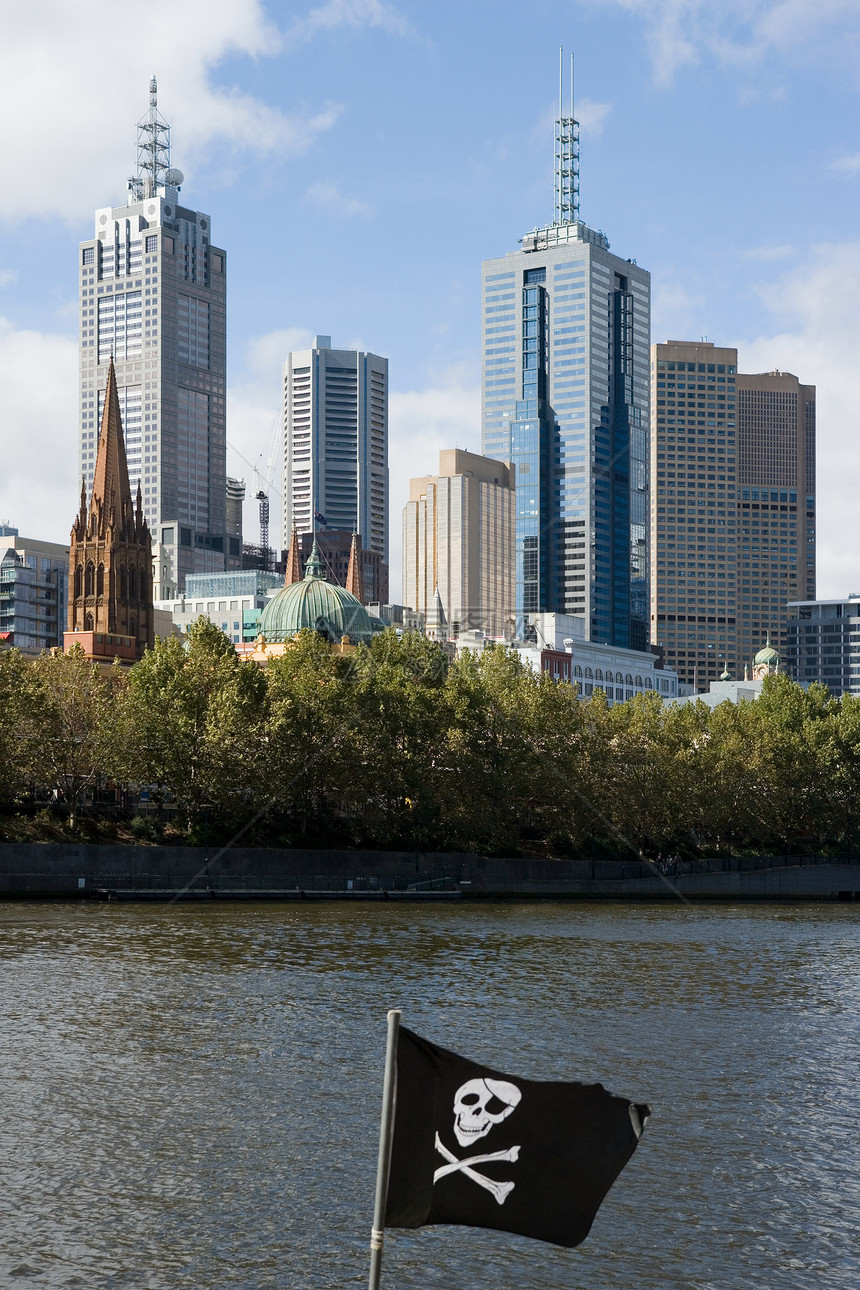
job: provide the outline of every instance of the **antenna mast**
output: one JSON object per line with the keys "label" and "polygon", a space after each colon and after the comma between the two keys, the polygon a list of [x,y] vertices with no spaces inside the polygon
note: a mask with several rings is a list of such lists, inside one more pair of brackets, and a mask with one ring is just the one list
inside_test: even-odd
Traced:
{"label": "antenna mast", "polygon": [[555,202],[554,225],[577,223],[580,217],[579,206],[579,123],[574,117],[574,60],[571,54],[570,81],[570,104],[569,115],[565,116],[563,106],[563,48],[560,48],[559,67],[559,115],[555,122]]}
{"label": "antenna mast", "polygon": [[157,80],[153,74],[149,87],[150,105],[148,113],[137,124],[137,175],[129,180],[129,190],[134,200],[143,200],[155,196],[159,187],[165,185],[170,166],[170,126],[157,111]]}

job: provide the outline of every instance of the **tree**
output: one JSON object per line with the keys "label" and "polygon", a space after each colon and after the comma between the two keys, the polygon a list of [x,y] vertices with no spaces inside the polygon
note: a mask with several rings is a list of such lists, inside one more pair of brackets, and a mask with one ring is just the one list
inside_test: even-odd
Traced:
{"label": "tree", "polygon": [[34,673],[29,663],[17,649],[0,651],[0,802],[13,801],[30,779],[33,745],[29,735],[33,732],[28,717],[33,710],[34,690]]}
{"label": "tree", "polygon": [[344,828],[343,799],[348,790],[357,755],[354,705],[356,653],[340,655],[317,633],[306,629],[293,638],[289,648],[269,662],[266,671],[269,712],[265,753],[261,768],[266,793],[286,822],[288,830],[312,841],[329,840]]}
{"label": "tree", "polygon": [[379,634],[368,649],[356,653],[351,701],[356,747],[349,783],[349,806],[360,836],[384,845],[419,850],[445,845],[445,800],[453,770],[446,743],[451,708],[447,686],[448,662],[440,646],[417,633],[405,633],[401,639],[391,630]]}
{"label": "tree", "polygon": [[199,825],[204,811],[211,808],[214,819],[228,826],[248,817],[257,798],[266,706],[266,680],[254,663],[240,661],[226,635],[202,616],[189,630],[186,644],[175,635],[159,640],[130,671],[118,714],[115,764],[118,775],[136,788],[155,786],[157,802],[169,791],[190,830]]}
{"label": "tree", "polygon": [[117,694],[122,685],[118,668],[104,673],[98,664],[86,658],[79,644],[75,644],[69,652],[54,650],[42,654],[32,661],[32,683],[28,693],[28,708],[23,721],[23,728],[33,780],[69,804],[70,824],[73,828],[85,789],[96,784],[109,770],[109,733],[112,728]]}

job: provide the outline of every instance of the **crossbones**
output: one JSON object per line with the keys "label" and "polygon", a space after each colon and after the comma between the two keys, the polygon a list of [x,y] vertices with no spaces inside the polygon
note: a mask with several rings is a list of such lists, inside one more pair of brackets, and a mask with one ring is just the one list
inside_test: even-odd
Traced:
{"label": "crossbones", "polygon": [[515,1185],[514,1181],[496,1182],[476,1170],[471,1166],[496,1161],[517,1161],[520,1147],[516,1145],[507,1150],[479,1155],[460,1160],[448,1149],[444,1146],[437,1131],[435,1142],[436,1149],[449,1163],[438,1168],[434,1174],[434,1184],[444,1177],[456,1172],[460,1172],[493,1194],[498,1204],[502,1205]]}

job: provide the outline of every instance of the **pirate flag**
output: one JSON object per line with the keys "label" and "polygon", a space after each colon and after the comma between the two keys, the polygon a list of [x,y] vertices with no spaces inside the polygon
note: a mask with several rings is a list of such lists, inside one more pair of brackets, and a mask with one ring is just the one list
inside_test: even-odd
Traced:
{"label": "pirate flag", "polygon": [[429,1224],[457,1224],[499,1229],[569,1247],[582,1243],[608,1190],[633,1153],[651,1108],[608,1093],[601,1085],[515,1079],[438,1047],[401,1027],[397,1051],[396,1104],[385,1219],[385,1227],[416,1227]]}

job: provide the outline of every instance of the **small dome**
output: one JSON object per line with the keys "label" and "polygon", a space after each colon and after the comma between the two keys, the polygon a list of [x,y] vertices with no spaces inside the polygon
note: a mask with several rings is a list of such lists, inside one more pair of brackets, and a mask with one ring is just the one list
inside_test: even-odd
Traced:
{"label": "small dome", "polygon": [[307,563],[303,580],[283,587],[268,601],[260,617],[259,630],[268,643],[285,643],[303,629],[315,630],[325,634],[333,644],[347,636],[353,644],[369,643],[373,635],[373,626],[365,608],[357,598],[344,588],[324,580],[317,544],[315,540]]}
{"label": "small dome", "polygon": [[768,635],[766,644],[755,656],[754,661],[755,665],[776,665],[779,661],[779,654],[770,644]]}

